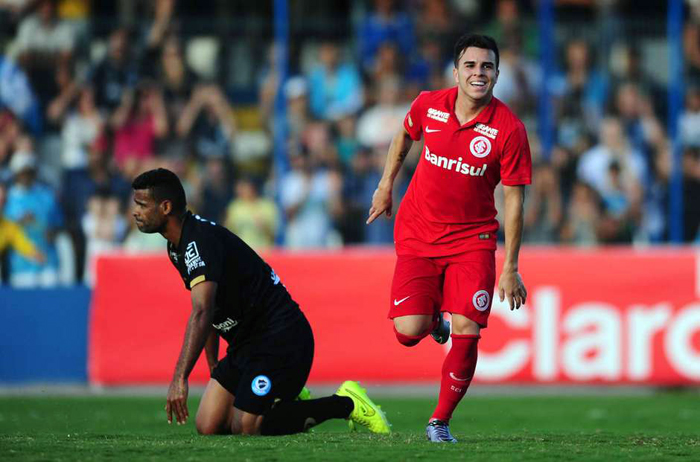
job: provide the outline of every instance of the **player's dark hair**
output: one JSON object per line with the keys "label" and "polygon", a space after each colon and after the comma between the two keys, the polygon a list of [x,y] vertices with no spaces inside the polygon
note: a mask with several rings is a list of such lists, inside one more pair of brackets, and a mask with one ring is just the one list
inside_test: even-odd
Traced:
{"label": "player's dark hair", "polygon": [[158,204],[168,199],[172,204],[174,213],[183,213],[186,209],[186,197],[184,189],[181,182],[175,173],[169,170],[162,168],[151,170],[142,173],[133,180],[132,187],[135,190],[149,190]]}
{"label": "player's dark hair", "polygon": [[496,60],[495,66],[498,71],[499,65],[499,51],[495,40],[490,36],[474,34],[465,34],[459,38],[454,47],[454,65],[456,69],[459,64],[459,60],[466,49],[470,47],[473,47],[491,50],[494,52]]}

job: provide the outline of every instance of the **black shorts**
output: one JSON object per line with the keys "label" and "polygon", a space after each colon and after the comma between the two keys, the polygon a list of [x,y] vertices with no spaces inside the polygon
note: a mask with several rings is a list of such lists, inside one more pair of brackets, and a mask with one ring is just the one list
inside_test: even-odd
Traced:
{"label": "black shorts", "polygon": [[243,346],[227,353],[214,369],[211,376],[235,397],[234,407],[252,414],[261,415],[270,409],[276,400],[292,400],[296,398],[306,383],[313,362],[314,342],[312,330],[306,318],[303,316],[287,329],[277,334],[250,342]]}

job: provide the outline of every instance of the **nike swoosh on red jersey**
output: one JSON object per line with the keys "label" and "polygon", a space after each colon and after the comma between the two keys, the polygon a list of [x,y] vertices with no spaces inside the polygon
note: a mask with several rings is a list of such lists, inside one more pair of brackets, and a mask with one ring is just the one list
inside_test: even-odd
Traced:
{"label": "nike swoosh on red jersey", "polygon": [[425,131],[427,132],[425,133],[439,132],[442,130],[438,129],[431,129],[428,127],[426,127]]}
{"label": "nike swoosh on red jersey", "polygon": [[402,299],[397,301],[398,300],[394,299],[394,305],[397,306],[406,300],[411,297],[410,295]]}

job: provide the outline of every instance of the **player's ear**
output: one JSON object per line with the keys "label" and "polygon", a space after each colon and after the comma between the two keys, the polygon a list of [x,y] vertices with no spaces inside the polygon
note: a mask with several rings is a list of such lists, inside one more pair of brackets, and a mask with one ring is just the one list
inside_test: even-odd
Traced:
{"label": "player's ear", "polygon": [[171,214],[173,209],[171,200],[164,200],[160,205],[162,211],[165,216],[166,214],[166,216]]}
{"label": "player's ear", "polygon": [[459,84],[458,74],[458,70],[455,66],[455,68],[453,68],[453,77],[456,84]]}

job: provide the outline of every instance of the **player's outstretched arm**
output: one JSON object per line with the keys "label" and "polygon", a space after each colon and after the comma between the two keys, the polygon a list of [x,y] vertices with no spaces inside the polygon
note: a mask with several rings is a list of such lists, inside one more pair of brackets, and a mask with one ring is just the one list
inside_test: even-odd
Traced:
{"label": "player's outstretched arm", "polygon": [[504,186],[505,204],[505,248],[506,254],[503,269],[499,281],[498,287],[500,300],[508,299],[511,310],[520,308],[526,301],[527,293],[522,279],[518,271],[519,252],[522,239],[525,190],[525,186],[521,185],[515,186]]}
{"label": "player's outstretched arm", "polygon": [[372,202],[369,212],[369,216],[366,222],[368,225],[384,213],[390,218],[392,214],[392,194],[394,181],[412,145],[413,141],[407,131],[402,127],[400,131],[393,137],[388,153],[382,177],[373,195]]}
{"label": "player's outstretched arm", "polygon": [[212,319],[215,306],[215,299],[217,287],[217,282],[205,281],[194,286],[191,291],[192,303],[192,311],[188,323],[182,348],[168,392],[166,407],[168,422],[172,423],[173,413],[178,424],[186,423],[188,416],[187,402],[188,388],[187,380],[206,343],[212,328]]}

